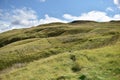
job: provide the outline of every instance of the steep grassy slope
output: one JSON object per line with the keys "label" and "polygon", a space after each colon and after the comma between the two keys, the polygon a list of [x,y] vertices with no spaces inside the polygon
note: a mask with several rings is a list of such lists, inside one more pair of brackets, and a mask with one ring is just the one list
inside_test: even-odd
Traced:
{"label": "steep grassy slope", "polygon": [[[104,23],[100,23],[89,21],[75,21],[67,24],[61,23],[55,23],[43,25],[26,29],[14,30],[3,33],[0,34],[0,69],[3,72],[9,72],[9,71],[10,70],[6,71],[6,69],[13,68],[13,71],[11,71],[7,75],[6,73],[2,73],[0,79],[7,80],[57,80],[61,80],[65,78],[67,80],[119,80],[120,74],[120,67],[119,69],[120,63],[119,65],[120,57],[120,22],[118,21],[113,21]],[[24,67],[20,69],[15,69],[20,67]],[[28,62],[32,62],[29,65]],[[26,66],[24,65],[27,64]]]}
{"label": "steep grassy slope", "polygon": [[83,50],[71,52],[67,52],[54,56],[48,57],[50,58],[43,59],[36,61],[33,62],[26,66],[26,67],[12,71],[12,72],[5,75],[3,75],[1,79],[6,80],[63,80],[61,79],[70,80],[119,80],[120,76],[120,62],[119,64],[120,58],[120,42],[112,46],[108,46],[103,48],[88,50]]}

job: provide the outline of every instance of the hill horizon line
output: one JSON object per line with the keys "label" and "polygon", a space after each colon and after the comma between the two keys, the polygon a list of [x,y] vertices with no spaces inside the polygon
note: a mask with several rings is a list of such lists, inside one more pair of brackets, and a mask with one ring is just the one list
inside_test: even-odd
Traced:
{"label": "hill horizon line", "polygon": [[32,28],[33,27],[44,26],[58,24],[82,24],[91,22],[98,23],[103,23],[116,22],[120,22],[120,20],[113,20],[105,22],[94,21],[90,20],[74,20],[66,23],[62,22],[54,22],[42,24],[34,26],[29,27],[19,28],[11,29],[6,31],[0,32],[0,34],[3,33],[14,30],[25,29]]}

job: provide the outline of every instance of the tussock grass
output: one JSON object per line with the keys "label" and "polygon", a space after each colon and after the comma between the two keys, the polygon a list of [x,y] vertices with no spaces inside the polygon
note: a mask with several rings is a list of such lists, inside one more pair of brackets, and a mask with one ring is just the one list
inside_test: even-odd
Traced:
{"label": "tussock grass", "polygon": [[[68,52],[54,56],[52,56],[48,58],[36,61],[33,62],[28,65],[27,66],[20,69],[17,69],[11,72],[6,74],[7,75],[3,75],[0,77],[4,80],[16,80],[14,79],[20,80],[24,79],[28,80],[32,79],[39,80],[39,79],[43,80],[47,79],[48,80],[52,80],[60,79],[64,78],[68,80],[77,80],[82,79],[97,80],[102,80],[100,79],[107,80],[118,80],[120,75],[119,73],[119,69],[120,63],[119,64],[120,56],[120,43],[116,43],[116,44],[112,46],[108,46],[103,48],[94,49],[90,50],[83,50],[72,52]],[[75,54],[77,63],[74,63],[70,58],[70,56],[72,53],[74,56]],[[76,66],[77,72],[75,72],[71,69]],[[80,70],[77,69],[80,68]],[[80,67],[77,66],[79,65]]]}
{"label": "tussock grass", "polygon": [[[13,69],[10,73],[6,73],[2,74],[0,79],[7,80],[39,80],[39,79],[44,80],[62,80],[60,79],[70,80],[115,80],[119,79],[120,70],[119,66],[120,50],[120,24],[117,22],[112,22],[100,23],[88,21],[76,21],[78,22],[67,23],[69,24],[59,23],[55,23],[43,25],[26,29],[14,30],[13,30],[6,32],[0,34],[0,70],[5,71],[3,70],[8,69],[13,66],[16,66],[16,69]],[[27,64],[26,67],[22,65]]]}

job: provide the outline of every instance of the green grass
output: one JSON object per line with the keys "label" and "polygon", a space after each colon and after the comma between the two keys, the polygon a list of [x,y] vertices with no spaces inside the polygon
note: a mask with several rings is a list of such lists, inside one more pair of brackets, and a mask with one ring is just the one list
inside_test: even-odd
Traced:
{"label": "green grass", "polygon": [[1,75],[0,79],[7,80],[60,80],[64,79],[69,80],[118,80],[120,76],[120,67],[119,69],[120,53],[120,23],[118,22],[111,22],[101,23],[85,21],[79,21],[77,22],[72,22],[67,24],[61,23],[54,23],[42,25],[35,27],[29,28],[27,29],[13,30],[6,32],[0,34],[0,71]]}
{"label": "green grass", "polygon": [[[103,48],[88,50],[84,50],[76,51],[69,53],[71,52],[66,52],[61,54],[49,57],[50,58],[43,59],[36,61],[32,62],[25,67],[24,67],[20,69],[15,69],[15,70],[10,72],[5,75],[2,75],[3,80],[24,80],[40,80],[38,79],[45,80],[55,80],[58,78],[63,77],[67,80],[79,80],[80,77],[84,75],[86,79],[93,80],[119,80],[120,74],[120,62],[119,64],[120,58],[120,43],[116,43],[116,44],[112,46],[108,46]],[[72,61],[70,58],[71,55],[75,55],[76,59],[76,61]],[[73,66],[76,70],[77,68],[77,71],[73,71]]]}

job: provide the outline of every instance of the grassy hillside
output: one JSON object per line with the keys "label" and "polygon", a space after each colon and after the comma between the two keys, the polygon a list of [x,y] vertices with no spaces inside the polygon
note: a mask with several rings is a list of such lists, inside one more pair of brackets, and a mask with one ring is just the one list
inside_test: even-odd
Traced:
{"label": "grassy hillside", "polygon": [[0,34],[0,74],[1,72],[0,80],[53,80],[119,80],[120,76],[120,62],[119,64],[120,58],[120,21],[114,21],[102,23],[100,23],[89,21],[74,21],[70,23],[54,23],[42,25],[39,26],[26,29],[13,30],[6,32]]}

